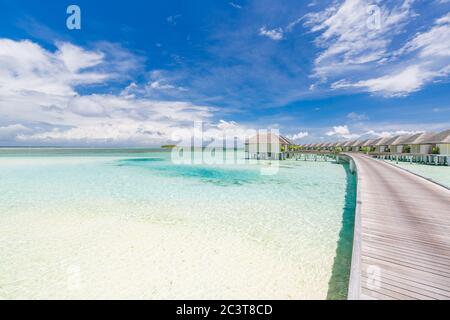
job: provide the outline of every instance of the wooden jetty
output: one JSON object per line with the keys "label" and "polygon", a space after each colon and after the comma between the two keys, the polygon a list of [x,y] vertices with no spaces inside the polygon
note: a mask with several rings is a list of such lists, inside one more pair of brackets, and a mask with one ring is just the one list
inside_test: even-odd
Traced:
{"label": "wooden jetty", "polygon": [[380,160],[359,153],[347,153],[342,155],[349,158],[357,172],[358,180],[357,208],[355,218],[355,231],[351,272],[348,299],[450,299],[450,190],[432,182]]}

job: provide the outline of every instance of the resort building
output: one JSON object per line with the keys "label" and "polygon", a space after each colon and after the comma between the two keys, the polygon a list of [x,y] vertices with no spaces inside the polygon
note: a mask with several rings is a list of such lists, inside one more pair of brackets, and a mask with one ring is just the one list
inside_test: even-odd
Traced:
{"label": "resort building", "polygon": [[348,143],[347,141],[342,141],[344,142],[339,142],[336,144],[336,148],[341,148],[342,150],[344,149],[344,145]]}
{"label": "resort building", "polygon": [[392,139],[389,137],[382,137],[384,138],[380,138],[373,142],[375,148],[375,152],[379,153],[383,153],[388,152],[389,148],[389,141]]}
{"label": "resort building", "polygon": [[450,155],[450,130],[447,130],[440,133],[430,136],[422,138],[420,142],[420,145],[422,149],[428,151],[428,153],[432,153],[433,146],[435,149],[436,147],[435,151],[442,155]]}
{"label": "resort building", "polygon": [[[390,159],[398,162],[401,161],[416,162],[435,165],[450,165],[450,129],[437,134],[428,132],[413,134],[398,135],[391,137],[381,137],[373,139],[344,141],[328,143],[309,144],[301,146],[303,150],[314,151],[347,152],[360,152],[371,153],[371,155],[383,159]],[[295,158],[295,153],[291,155]]]}
{"label": "resort building", "polygon": [[366,140],[359,141],[356,145],[355,143],[353,150],[354,148],[354,151],[358,152],[362,150],[361,149],[367,141],[369,141],[368,139]]}
{"label": "resort building", "polygon": [[359,146],[361,142],[360,140],[355,140],[357,141],[352,141],[354,142],[350,144],[349,147],[351,148],[350,151],[354,152],[358,152],[359,150]]}
{"label": "resort building", "polygon": [[402,140],[407,138],[407,136],[403,135],[404,136],[399,135],[397,136],[395,136],[389,139],[386,143],[388,146],[388,152],[393,153],[402,153],[402,146],[400,142]]}
{"label": "resort building", "polygon": [[436,135],[436,133],[420,133],[413,135],[403,143],[408,146],[411,154],[431,154],[433,145],[434,144],[426,142]]}
{"label": "resort building", "polygon": [[363,148],[368,149],[369,152],[373,151],[374,147],[375,149],[374,143],[379,139],[368,139],[370,140],[366,140],[361,146]]}
{"label": "resort building", "polygon": [[281,160],[285,159],[290,146],[294,145],[291,141],[286,138],[285,137],[270,133],[266,134],[259,134],[252,137],[247,140],[245,144],[245,155],[247,159],[268,160]]}

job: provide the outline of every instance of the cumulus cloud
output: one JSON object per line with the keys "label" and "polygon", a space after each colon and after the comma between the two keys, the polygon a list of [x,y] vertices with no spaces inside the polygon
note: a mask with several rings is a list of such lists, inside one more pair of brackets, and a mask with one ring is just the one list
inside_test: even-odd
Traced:
{"label": "cumulus cloud", "polygon": [[90,52],[75,46],[63,43],[58,44],[58,50],[55,52],[48,51],[41,47],[37,44],[27,40],[21,41],[15,41],[8,39],[0,39],[0,95],[9,95],[24,94],[32,92],[53,95],[75,95],[74,86],[78,85],[99,83],[108,79],[109,75],[103,72],[98,72],[90,70],[90,68],[102,63],[102,55],[95,52]]}
{"label": "cumulus cloud", "polygon": [[[131,92],[140,86],[133,83],[120,94],[79,94],[78,85],[88,85],[112,81],[115,77],[115,72],[107,72],[112,69],[117,71],[117,63],[107,68],[105,58],[108,54],[100,50],[91,51],[68,43],[58,43],[56,51],[49,51],[30,41],[15,41],[7,39],[0,39],[0,117],[4,124],[0,128],[0,137],[25,143],[48,144],[136,144],[155,145],[170,140],[173,131],[183,127],[191,127],[194,121],[206,122],[206,129],[213,133],[235,126],[238,130],[238,125],[234,122],[214,124],[212,120],[215,108],[209,106],[197,105],[183,101],[165,101]],[[159,80],[159,87],[152,89],[164,90],[160,86],[169,85],[167,81],[154,74],[150,78],[149,87]],[[124,60],[122,67],[126,65]]]}
{"label": "cumulus cloud", "polygon": [[269,30],[265,27],[267,26],[264,26],[259,29],[259,34],[262,36],[264,36],[276,41],[282,40],[284,35],[283,30],[282,28],[277,28]]}
{"label": "cumulus cloud", "polygon": [[329,136],[334,136],[343,138],[348,139],[358,138],[361,135],[356,134],[352,134],[349,129],[347,125],[343,125],[341,126],[334,126],[332,130],[327,132],[326,135]]}

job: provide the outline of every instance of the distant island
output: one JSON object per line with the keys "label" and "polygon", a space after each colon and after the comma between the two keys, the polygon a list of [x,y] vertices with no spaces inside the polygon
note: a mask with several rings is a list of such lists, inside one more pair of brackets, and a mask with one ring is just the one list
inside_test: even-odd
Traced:
{"label": "distant island", "polygon": [[172,149],[176,147],[176,145],[162,145],[161,148],[164,149]]}

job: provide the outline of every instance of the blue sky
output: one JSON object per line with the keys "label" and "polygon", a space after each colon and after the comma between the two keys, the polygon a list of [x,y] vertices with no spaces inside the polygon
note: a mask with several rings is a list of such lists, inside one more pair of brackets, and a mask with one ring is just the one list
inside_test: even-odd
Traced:
{"label": "blue sky", "polygon": [[[401,132],[436,131],[450,128],[450,0],[378,0],[242,1],[73,1],[40,1],[0,0],[0,145],[117,145],[154,146],[174,140],[177,132],[192,126],[193,121],[203,121],[207,133],[213,136],[224,130],[234,130],[239,136],[247,129],[276,128],[300,143],[391,135]],[[81,30],[68,30],[66,9],[71,3],[81,7]]]}

